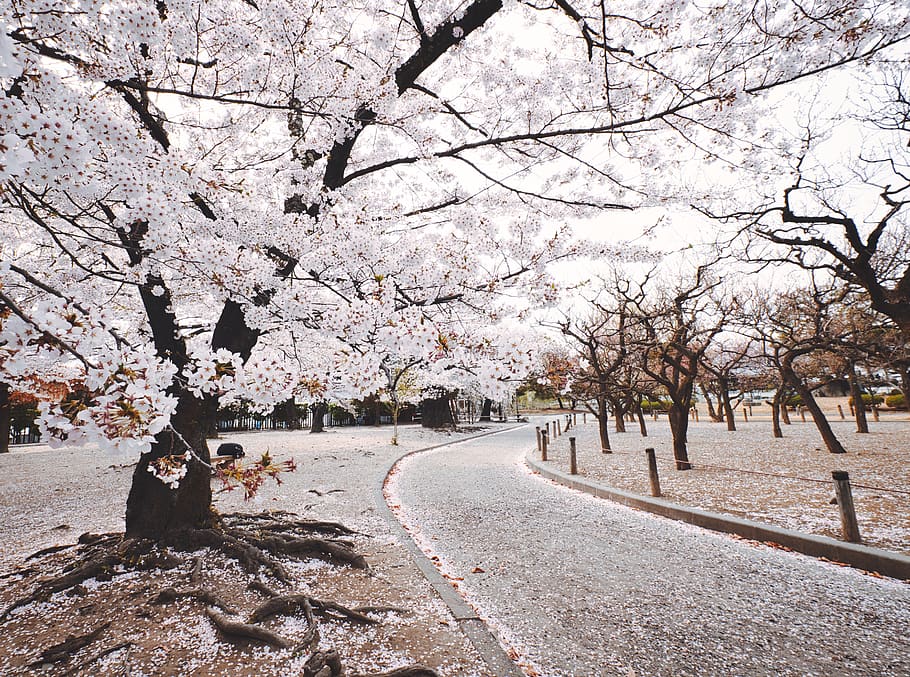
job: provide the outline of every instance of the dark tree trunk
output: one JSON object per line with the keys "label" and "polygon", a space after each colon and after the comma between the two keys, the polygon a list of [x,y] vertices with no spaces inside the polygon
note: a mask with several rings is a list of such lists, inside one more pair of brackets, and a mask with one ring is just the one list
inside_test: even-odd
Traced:
{"label": "dark tree trunk", "polygon": [[905,406],[907,407],[908,412],[910,412],[910,367],[903,367],[900,372],[901,378],[901,382],[900,389],[902,394],[903,394]]}
{"label": "dark tree trunk", "polygon": [[[803,404],[810,412],[824,442],[829,452],[834,453],[846,453],[846,449],[841,444],[834,434],[829,423],[820,408],[810,390],[788,362],[784,362],[781,366],[783,375],[800,396]],[[863,406],[860,401],[859,406]]]}
{"label": "dark tree trunk", "polygon": [[421,423],[422,427],[431,428],[455,428],[455,420],[452,410],[449,396],[442,397],[425,399],[421,403],[421,410],[422,414]]}
{"label": "dark tree trunk", "polygon": [[11,414],[10,391],[9,385],[5,383],[0,383],[0,453],[5,453],[9,452],[10,437],[11,429]]}
{"label": "dark tree trunk", "polygon": [[791,421],[789,415],[789,411],[787,403],[790,396],[790,389],[785,384],[781,384],[780,389],[781,394],[780,407],[781,421],[787,425],[791,425]]}
{"label": "dark tree trunk", "polygon": [[700,390],[705,400],[710,419],[714,422],[721,422],[723,419],[722,413],[715,410],[710,394],[706,387],[702,384],[700,384]]}
{"label": "dark tree trunk", "polygon": [[784,392],[782,387],[776,390],[771,403],[772,411],[772,423],[773,437],[778,438],[782,438],[783,436],[780,423],[780,418],[783,404],[782,403]]}
{"label": "dark tree trunk", "polygon": [[611,401],[614,418],[614,425],[616,433],[626,433],[625,418],[626,408],[621,400],[617,399]]}
{"label": "dark tree trunk", "polygon": [[641,404],[641,399],[639,398],[636,405],[636,413],[640,429],[640,433],[642,437],[648,437],[647,429],[644,416],[643,411]]}
{"label": "dark tree trunk", "polygon": [[300,421],[298,416],[297,405],[293,396],[281,404],[283,416],[284,417],[289,430],[300,430]]}
{"label": "dark tree trunk", "polygon": [[311,422],[310,433],[319,433],[324,432],[324,418],[328,410],[328,406],[326,402],[316,402],[311,405],[312,413],[312,418]]}
{"label": "dark tree trunk", "polygon": [[690,402],[674,402],[671,405],[669,411],[669,419],[673,441],[674,456],[677,470],[686,470],[691,469],[691,464],[689,463],[687,445],[687,432],[689,420],[688,414],[689,410]]}
{"label": "dark tree trunk", "polygon": [[602,397],[597,397],[597,412],[595,413],[598,423],[599,434],[602,451],[611,451],[608,424],[609,420],[607,403],[606,399]]}
{"label": "dark tree trunk", "polygon": [[558,407],[561,410],[565,409],[565,407],[560,394],[558,392],[556,396]]}
{"label": "dark tree trunk", "polygon": [[[211,471],[209,466],[210,456],[206,441],[205,404],[189,394],[183,393],[170,423],[175,432],[169,428],[157,435],[150,452],[142,454],[133,474],[126,510],[126,536],[157,539],[172,530],[205,528],[212,525],[213,519],[211,508]],[[187,443],[204,464],[192,456],[186,463],[187,471],[176,490],[170,488],[147,470],[150,462],[168,456],[182,456],[187,450]]]}
{"label": "dark tree trunk", "polygon": [[728,431],[736,431],[735,419],[729,391],[729,385],[725,379],[720,379],[719,383],[721,402]]}
{"label": "dark tree trunk", "polygon": [[862,391],[854,363],[849,361],[848,370],[848,379],[851,395],[854,405],[854,411],[857,433],[869,433],[869,428],[862,396]]}
{"label": "dark tree trunk", "polygon": [[493,403],[491,399],[485,398],[483,401],[480,415],[479,420],[481,422],[491,422],[492,405]]}

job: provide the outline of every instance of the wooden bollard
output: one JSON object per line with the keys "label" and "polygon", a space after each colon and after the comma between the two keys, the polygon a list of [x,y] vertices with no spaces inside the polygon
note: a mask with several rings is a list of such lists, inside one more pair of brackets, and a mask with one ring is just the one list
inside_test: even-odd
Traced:
{"label": "wooden bollard", "polygon": [[558,419],[553,422],[555,434],[555,437],[559,437],[561,435],[562,431],[560,423]]}
{"label": "wooden bollard", "polygon": [[842,406],[838,403],[837,408],[838,412],[841,419],[841,420],[845,420],[845,415]]}
{"label": "wooden bollard", "polygon": [[800,413],[801,418],[802,422],[806,422],[806,418],[805,409],[801,408],[799,413]]}
{"label": "wooden bollard", "polygon": [[548,442],[549,434],[545,431],[540,432],[542,436],[541,455],[541,461],[547,461]]}
{"label": "wooden bollard", "polygon": [[570,447],[570,455],[569,459],[570,463],[570,475],[577,475],[577,466],[576,443],[576,437],[569,437]]}
{"label": "wooden bollard", "polygon": [[573,421],[573,425],[576,425],[577,427],[577,413],[573,413],[572,416]]}
{"label": "wooden bollard", "polygon": [[546,432],[548,436],[550,433],[550,422],[546,422]]}
{"label": "wooden bollard", "polygon": [[651,495],[655,497],[661,497],[661,491],[657,466],[655,452],[654,448],[646,448],[645,452],[647,458]]}
{"label": "wooden bollard", "polygon": [[541,451],[541,430],[540,426],[536,426],[536,438],[538,451]]}
{"label": "wooden bollard", "polygon": [[658,419],[658,414],[656,410],[653,410],[652,412],[653,420],[657,421]]}
{"label": "wooden bollard", "polygon": [[748,417],[747,409],[744,407],[742,411],[743,415],[744,422],[748,422],[749,418]]}
{"label": "wooden bollard", "polygon": [[699,421],[699,413],[697,408],[693,408],[695,422],[698,423]]}
{"label": "wooden bollard", "polygon": [[879,422],[879,412],[877,407],[873,404],[872,406],[873,418],[875,422]]}
{"label": "wooden bollard", "polygon": [[851,417],[855,417],[855,411],[853,402],[852,401],[848,403]]}
{"label": "wooden bollard", "polygon": [[849,474],[845,471],[833,471],[832,476],[835,483],[835,489],[837,502],[839,507],[844,540],[857,543],[861,542],[861,538],[855,512],[855,509],[849,479]]}

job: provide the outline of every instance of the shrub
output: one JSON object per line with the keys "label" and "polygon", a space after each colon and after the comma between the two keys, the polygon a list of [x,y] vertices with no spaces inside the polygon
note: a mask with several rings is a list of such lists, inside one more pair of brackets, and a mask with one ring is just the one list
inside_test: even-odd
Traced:
{"label": "shrub", "polygon": [[885,398],[885,406],[889,408],[896,409],[907,409],[907,404],[904,395],[900,393],[896,394],[892,394]]}
{"label": "shrub", "polygon": [[[862,393],[862,399],[865,409],[870,409],[874,405],[878,405],[882,404],[885,400],[884,396],[878,395],[873,395],[866,393]],[[848,400],[848,402],[852,407],[853,403],[853,398],[851,397]]]}
{"label": "shrub", "polygon": [[668,400],[643,400],[641,404],[643,413],[651,413],[656,410],[659,411],[665,411],[669,409],[672,403]]}

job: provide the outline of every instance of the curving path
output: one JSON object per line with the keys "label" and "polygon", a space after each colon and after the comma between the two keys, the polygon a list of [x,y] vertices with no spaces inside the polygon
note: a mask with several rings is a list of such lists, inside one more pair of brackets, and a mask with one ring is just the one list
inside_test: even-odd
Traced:
{"label": "curving path", "polygon": [[441,559],[444,571],[457,580],[463,594],[511,646],[542,675],[910,675],[910,584],[880,579],[806,557],[739,540],[636,511],[560,487],[531,474],[523,464],[523,452],[535,443],[532,426],[410,457],[403,462],[388,488],[403,520],[425,550]]}

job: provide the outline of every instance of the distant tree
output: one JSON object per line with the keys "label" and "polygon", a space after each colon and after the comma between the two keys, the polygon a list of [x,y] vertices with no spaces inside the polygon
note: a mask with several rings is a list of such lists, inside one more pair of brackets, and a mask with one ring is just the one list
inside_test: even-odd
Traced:
{"label": "distant tree", "polygon": [[701,360],[715,338],[724,328],[726,317],[723,305],[719,303],[715,293],[720,283],[709,271],[710,265],[703,264],[698,266],[689,280],[671,283],[655,284],[649,279],[636,287],[628,286],[620,292],[628,310],[629,352],[636,356],[641,370],[658,386],[663,389],[670,401],[669,418],[677,470],[691,469],[688,456],[687,437],[690,411]]}

